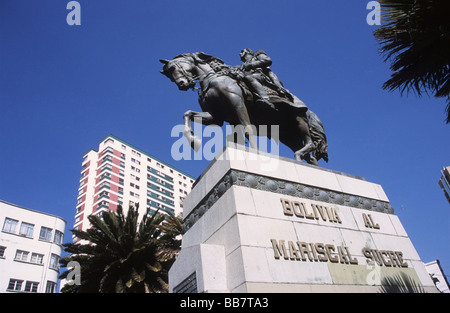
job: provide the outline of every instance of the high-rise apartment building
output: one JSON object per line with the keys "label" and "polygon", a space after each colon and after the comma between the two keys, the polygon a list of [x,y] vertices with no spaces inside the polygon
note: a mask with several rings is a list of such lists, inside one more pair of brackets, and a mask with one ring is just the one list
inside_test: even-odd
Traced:
{"label": "high-rise apartment building", "polygon": [[441,172],[442,174],[442,175],[439,181],[439,185],[443,190],[446,197],[449,203],[450,203],[450,166],[446,167],[444,167]]}
{"label": "high-rise apartment building", "polygon": [[167,211],[177,215],[182,212],[184,199],[191,189],[195,179],[187,174],[141,150],[112,135],[110,135],[101,141],[98,151],[91,149],[83,156],[81,175],[77,202],[74,229],[87,230],[90,226],[87,217],[92,214],[100,215],[105,211],[111,210],[115,211],[120,204],[126,212],[130,204],[135,207],[138,203],[140,216],[144,215],[148,207],[155,212],[158,208],[161,212]]}
{"label": "high-rise apartment building", "polygon": [[65,231],[66,221],[59,217],[25,208],[0,200],[0,225],[1,229],[0,236],[0,293],[55,293],[59,274],[59,262],[62,251],[63,236]]}

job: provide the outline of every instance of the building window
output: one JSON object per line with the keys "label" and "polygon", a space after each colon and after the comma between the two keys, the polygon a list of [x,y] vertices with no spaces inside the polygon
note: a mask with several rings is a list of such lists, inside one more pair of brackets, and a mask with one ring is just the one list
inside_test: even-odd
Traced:
{"label": "building window", "polygon": [[59,261],[60,257],[59,256],[55,254],[51,254],[50,262],[49,267],[49,268],[58,270],[59,266]]}
{"label": "building window", "polygon": [[28,281],[27,281],[25,285],[25,287],[24,291],[27,292],[35,292],[33,293],[37,292],[38,287],[39,283],[38,282]]}
{"label": "building window", "polygon": [[108,147],[102,151],[102,155],[106,154],[107,153],[112,153],[112,154],[114,153],[114,149],[112,147]]}
{"label": "building window", "polygon": [[19,233],[19,235],[24,236],[30,238],[34,237],[33,236],[34,226],[35,225],[23,222],[22,222]]}
{"label": "building window", "polygon": [[131,166],[131,170],[136,172],[139,173],[140,173],[140,169],[133,166]]}
{"label": "building window", "polygon": [[0,246],[0,258],[4,258],[5,254],[6,247],[2,246]]}
{"label": "building window", "polygon": [[140,189],[139,185],[132,183],[130,183],[130,186],[137,189]]}
{"label": "building window", "polygon": [[3,227],[3,232],[5,232],[15,234],[16,232],[16,228],[18,224],[18,220],[10,219],[11,218],[6,218]]}
{"label": "building window", "polygon": [[106,170],[112,171],[112,166],[109,164],[105,164],[107,165],[102,166],[100,172],[104,172],[102,171]]}
{"label": "building window", "polygon": [[35,253],[32,253],[30,262],[32,263],[39,264],[43,264],[43,259],[44,255]]}
{"label": "building window", "polygon": [[99,184],[99,190],[103,189],[104,188],[111,189],[111,185],[110,182],[106,181],[105,181]]}
{"label": "building window", "polygon": [[140,161],[137,160],[133,158],[131,158],[131,161],[136,164],[139,165],[141,164]]}
{"label": "building window", "polygon": [[54,243],[60,245],[62,244],[63,238],[63,233],[57,230],[55,230]]}
{"label": "building window", "polygon": [[21,250],[17,250],[16,253],[14,260],[19,261],[27,261],[29,252]]}
{"label": "building window", "polygon": [[40,233],[39,240],[47,241],[51,241],[52,235],[52,229],[45,227],[41,227]]}
{"label": "building window", "polygon": [[103,191],[99,194],[99,198],[104,197],[110,198],[109,197],[109,192],[107,191]]}
{"label": "building window", "polygon": [[108,155],[106,156],[102,159],[102,163],[107,161],[112,162],[113,161],[112,156]]}
{"label": "building window", "polygon": [[135,193],[130,191],[130,196],[132,196],[139,199],[139,194]]}
{"label": "building window", "polygon": [[111,174],[108,172],[103,173],[100,177],[100,180],[105,179],[103,178],[111,179]]}
{"label": "building window", "polygon": [[109,208],[109,202],[104,200],[100,202],[99,201],[97,208],[97,210],[104,208]]}
{"label": "building window", "polygon": [[57,283],[56,285],[56,283],[51,281],[47,281],[47,283],[45,293],[55,293]]}
{"label": "building window", "polygon": [[23,280],[11,279],[10,279],[7,290],[12,291],[21,291]]}

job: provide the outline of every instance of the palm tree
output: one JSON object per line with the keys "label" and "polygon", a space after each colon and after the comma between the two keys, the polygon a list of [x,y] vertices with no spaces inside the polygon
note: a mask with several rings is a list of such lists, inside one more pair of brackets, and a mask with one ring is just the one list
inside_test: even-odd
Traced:
{"label": "palm tree", "polygon": [[392,91],[397,89],[401,92],[415,92],[420,96],[422,92],[431,93],[436,97],[445,97],[447,102],[446,113],[446,122],[450,124],[450,19],[450,0],[380,0],[383,21],[384,25],[373,33],[381,45],[381,53],[385,55],[385,61],[390,60],[393,73],[390,79],[384,83],[383,88]]}
{"label": "palm tree", "polygon": [[381,282],[380,292],[385,293],[425,293],[426,291],[422,286],[409,276],[403,272],[401,272],[393,276],[388,276],[383,278]]}
{"label": "palm tree", "polygon": [[[117,213],[112,211],[104,212],[101,218],[93,215],[87,217],[93,227],[85,231],[72,230],[73,234],[80,239],[88,241],[88,244],[72,243],[64,244],[65,251],[72,255],[61,259],[61,265],[66,268],[69,262],[74,261],[80,263],[81,285],[67,285],[60,291],[70,293],[135,293],[168,292],[168,272],[180,249],[181,240],[177,239],[182,232],[181,219],[169,214],[150,213],[149,208],[138,224],[137,208],[130,207],[125,216],[122,207],[118,206]],[[60,275],[60,279],[67,278],[70,269]]]}

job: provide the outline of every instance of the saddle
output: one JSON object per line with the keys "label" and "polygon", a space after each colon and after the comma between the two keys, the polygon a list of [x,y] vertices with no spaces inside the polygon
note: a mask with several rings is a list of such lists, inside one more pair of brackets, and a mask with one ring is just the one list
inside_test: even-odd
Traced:
{"label": "saddle", "polygon": [[[287,90],[286,89],[282,90],[277,85],[273,84],[269,78],[265,74],[261,73],[263,78],[260,82],[265,90],[269,97],[269,101],[274,105],[277,110],[287,110],[292,109],[299,110],[304,112],[308,110],[307,106],[301,101]],[[243,79],[243,73],[239,66],[235,67],[229,67],[227,66],[220,69],[217,73],[219,76],[224,75],[229,77],[236,81],[243,93],[246,102],[250,105],[255,105],[256,101],[260,97],[247,86]]]}

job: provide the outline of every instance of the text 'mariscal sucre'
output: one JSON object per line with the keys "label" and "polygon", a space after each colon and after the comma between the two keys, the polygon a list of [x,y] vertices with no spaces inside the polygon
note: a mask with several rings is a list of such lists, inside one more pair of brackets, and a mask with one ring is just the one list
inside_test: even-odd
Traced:
{"label": "text 'mariscal sucre'", "polygon": [[[349,248],[346,246],[336,246],[332,244],[319,242],[309,242],[271,239],[271,242],[275,259],[282,259],[294,261],[325,262],[356,265],[358,264],[358,259],[351,255]],[[301,219],[318,220],[334,224],[344,224],[336,208],[312,203],[308,204],[300,201],[293,201],[281,198],[281,202],[284,216],[294,216]],[[408,267],[408,264],[404,261],[402,251],[397,251],[372,249],[365,247],[361,251],[368,263],[375,263],[380,266],[393,267]],[[375,222],[371,214],[361,213],[365,228],[380,230],[380,225]]]}

